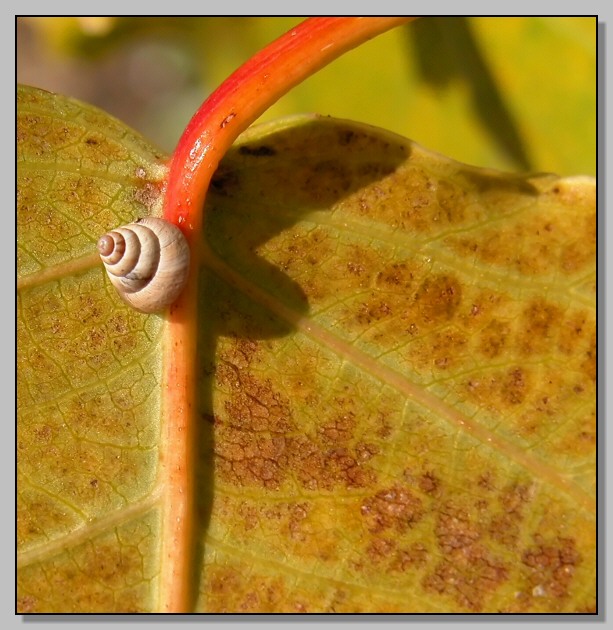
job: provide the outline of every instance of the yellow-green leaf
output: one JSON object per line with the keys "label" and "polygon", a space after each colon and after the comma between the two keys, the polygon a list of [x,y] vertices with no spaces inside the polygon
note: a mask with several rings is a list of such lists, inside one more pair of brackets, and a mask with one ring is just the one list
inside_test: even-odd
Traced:
{"label": "yellow-green leaf", "polygon": [[96,239],[108,230],[143,215],[160,214],[161,186],[166,170],[160,154],[122,124],[93,108],[43,91],[19,87],[18,94],[18,487],[19,610],[49,612],[143,610],[151,607],[151,584],[158,574],[159,507],[155,499],[160,427],[160,344],[164,322],[160,316],[145,317],[125,307],[106,279],[95,250]]}
{"label": "yellow-green leaf", "polygon": [[[461,165],[390,133],[353,123],[317,118],[299,118],[249,130],[225,158],[211,184],[201,251],[196,452],[196,539],[193,550],[194,610],[214,612],[258,611],[539,612],[589,611],[595,609],[595,354],[595,185],[591,179],[508,175]],[[158,208],[157,185],[163,172],[161,158],[125,130],[126,157],[119,175],[109,176],[114,157],[98,170],[45,161],[27,149],[18,173],[32,218],[20,221],[19,246],[40,265],[22,273],[30,284],[20,292],[19,371],[20,608],[24,611],[156,611],[165,597],[159,588],[163,480],[156,476],[160,426],[159,342],[165,331],[162,317],[134,315],[115,298],[98,267],[77,272],[53,251],[39,255],[32,236],[69,218],[80,227],[93,205],[117,224],[143,213],[140,179],[129,174],[144,168],[153,213]],[[27,90],[19,124],[37,114],[57,146],[70,101]],[[99,232],[88,230],[72,256],[88,256]],[[62,180],[70,175],[81,194],[64,203]],[[86,200],[115,182],[119,188],[91,206]],[[70,144],[82,156],[87,131]],[[78,187],[94,170],[98,186]],[[101,147],[118,135],[101,131]],[[47,239],[70,246],[79,239]]]}
{"label": "yellow-green leaf", "polygon": [[208,197],[207,239],[214,251],[207,259],[202,291],[204,321],[201,404],[204,418],[202,463],[214,461],[203,506],[208,526],[201,539],[204,556],[199,605],[202,610],[303,611],[579,611],[594,607],[594,345],[594,181],[550,176],[520,177],[467,167],[430,153],[415,144],[379,130],[339,121],[308,119],[253,130],[223,162]]}

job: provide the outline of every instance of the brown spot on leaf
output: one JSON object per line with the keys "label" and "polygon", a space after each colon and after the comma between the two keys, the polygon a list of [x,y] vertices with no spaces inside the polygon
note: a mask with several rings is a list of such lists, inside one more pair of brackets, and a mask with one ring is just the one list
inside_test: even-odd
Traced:
{"label": "brown spot on leaf", "polygon": [[420,490],[426,494],[433,496],[437,496],[439,494],[439,490],[441,483],[441,481],[433,471],[427,471],[426,473],[422,474],[419,480],[419,484]]}
{"label": "brown spot on leaf", "polygon": [[351,261],[347,263],[347,269],[350,274],[360,276],[364,273],[365,269],[364,266],[359,263]]}
{"label": "brown spot on leaf", "polygon": [[444,553],[449,553],[456,549],[465,548],[476,542],[480,537],[478,529],[472,522],[467,512],[457,507],[450,503],[442,506],[438,517],[435,532],[439,546]]}
{"label": "brown spot on leaf", "polygon": [[356,131],[348,129],[346,130],[339,130],[338,137],[338,141],[341,146],[346,146],[352,143],[356,138]]}
{"label": "brown spot on leaf", "polygon": [[391,316],[392,314],[392,309],[388,301],[384,299],[375,298],[375,299],[362,303],[359,308],[356,314],[356,321],[362,326],[368,326]]}
{"label": "brown spot on leaf", "polygon": [[151,551],[145,542],[140,549],[135,543],[119,541],[124,534],[129,538],[143,541],[147,536],[146,526],[139,530],[143,523],[134,525],[135,530],[129,525],[79,546],[70,553],[63,553],[41,564],[35,563],[20,570],[20,576],[28,590],[35,592],[35,596],[24,594],[26,601],[21,603],[31,612],[48,613],[85,613],[144,612],[152,606],[149,595],[150,588],[143,574],[143,556]]}
{"label": "brown spot on leaf", "polygon": [[486,471],[480,474],[477,480],[477,486],[483,490],[488,491],[492,491],[495,487],[494,480],[494,476],[491,471]]}
{"label": "brown spot on leaf", "polygon": [[368,530],[374,534],[380,534],[389,530],[399,533],[403,533],[423,517],[422,501],[407,487],[397,484],[379,492],[362,502],[361,513],[365,520]]}
{"label": "brown spot on leaf", "polygon": [[224,404],[230,424],[245,431],[256,432],[269,431],[276,434],[286,433],[293,425],[290,404],[287,398],[275,389],[270,379],[259,379],[239,369],[233,372],[234,378],[232,395]]}
{"label": "brown spot on leaf", "polygon": [[464,351],[467,344],[467,339],[465,334],[454,327],[447,327],[443,329],[436,331],[424,339],[420,345],[423,347],[422,356],[438,369],[443,370],[449,369],[461,362],[464,356]]}
{"label": "brown spot on leaf", "polygon": [[380,452],[380,448],[375,444],[370,443],[358,442],[356,448],[357,461],[363,463],[368,461]]}
{"label": "brown spot on leaf", "polygon": [[515,550],[521,533],[521,525],[524,519],[524,510],[529,504],[532,498],[532,488],[526,484],[512,484],[504,489],[500,494],[498,498],[499,510],[494,513],[489,524],[488,532],[492,539],[506,546],[511,550]]}
{"label": "brown spot on leaf", "polygon": [[242,591],[242,579],[241,574],[234,568],[212,565],[207,572],[207,589],[211,595],[211,602],[218,613],[232,612],[236,612],[234,605],[234,596]]}
{"label": "brown spot on leaf", "polygon": [[589,349],[584,354],[585,358],[581,365],[581,368],[590,382],[596,382],[596,372],[597,374],[596,363],[597,354],[596,351],[596,335],[593,334]]}
{"label": "brown spot on leaf", "polygon": [[401,171],[401,175],[393,175],[388,178],[389,185],[386,191],[389,201],[377,204],[383,211],[383,216],[388,215],[387,219],[391,227],[411,233],[418,232],[429,232],[438,227],[442,219],[446,214],[436,202],[436,184],[427,170],[414,166],[410,166],[405,170]]}
{"label": "brown spot on leaf", "polygon": [[501,320],[494,319],[484,328],[480,335],[479,344],[479,350],[486,358],[494,358],[498,356],[504,351],[508,344],[511,327],[509,323]]}
{"label": "brown spot on leaf", "polygon": [[104,309],[102,307],[96,300],[89,296],[85,295],[79,295],[77,311],[79,320],[82,324],[85,324],[98,321],[104,313]]}
{"label": "brown spot on leaf", "polygon": [[332,487],[339,484],[347,488],[357,488],[366,487],[372,484],[374,480],[374,475],[373,471],[363,468],[350,451],[345,448],[336,448],[323,454],[323,469],[320,478],[320,487]]}
{"label": "brown spot on leaf", "polygon": [[37,441],[43,444],[48,444],[52,439],[53,431],[50,426],[46,424],[42,426],[34,429],[34,434],[36,441]]}
{"label": "brown spot on leaf", "polygon": [[204,586],[206,590],[208,603],[207,608],[219,613],[282,613],[301,612],[307,609],[307,599],[292,596],[283,577],[253,571],[252,567],[212,565],[207,572],[206,582]]}
{"label": "brown spot on leaf", "polygon": [[461,302],[462,292],[460,283],[454,276],[444,275],[433,275],[426,278],[417,291],[415,295],[415,306],[420,316],[421,321],[425,324],[434,324],[443,322],[452,318]]}
{"label": "brown spot on leaf", "polygon": [[569,314],[563,322],[560,328],[559,333],[558,348],[563,354],[572,355],[576,349],[578,344],[593,330],[593,324],[586,311],[580,309]]}
{"label": "brown spot on leaf", "polygon": [[454,553],[452,558],[447,558],[437,563],[432,573],[428,574],[422,583],[425,590],[450,597],[462,608],[470,611],[483,612],[484,600],[507,579],[507,570],[504,564],[491,555],[482,545],[474,545],[462,553]]}
{"label": "brown spot on leaf", "polygon": [[25,596],[17,598],[16,612],[19,614],[27,614],[37,612],[37,603],[38,601],[36,597],[31,595],[27,595]]}
{"label": "brown spot on leaf", "polygon": [[404,291],[409,289],[413,286],[414,280],[414,276],[419,273],[419,269],[405,262],[395,263],[388,266],[378,273],[376,277],[376,287],[393,291]]}
{"label": "brown spot on leaf", "polygon": [[496,322],[499,313],[504,313],[506,304],[511,301],[500,293],[480,289],[472,286],[461,312],[458,312],[456,319],[461,323],[464,329],[469,330],[481,331],[487,328],[490,322]]}
{"label": "brown spot on leaf", "polygon": [[[336,395],[325,408],[319,422],[310,431],[298,430],[293,419],[293,404],[322,405],[318,400],[311,401],[309,396],[289,399],[271,379],[260,379],[253,375],[259,372],[249,369],[260,363],[260,343],[246,339],[241,339],[226,344],[215,372],[220,389],[224,391],[224,399],[220,404],[225,411],[215,418],[217,471],[225,481],[237,486],[254,485],[278,490],[285,481],[295,482],[307,490],[332,490],[337,487],[350,488],[362,488],[374,483],[375,474],[368,463],[379,450],[375,444],[355,439],[354,433],[357,421],[355,397],[347,395]],[[297,380],[283,379],[284,386],[303,388],[302,372]]]}
{"label": "brown spot on leaf", "polygon": [[380,537],[372,539],[366,551],[371,563],[377,564],[384,560],[388,559],[394,552],[397,544],[391,539]]}
{"label": "brown spot on leaf", "polygon": [[566,274],[571,275],[575,275],[586,269],[589,265],[593,265],[596,253],[595,248],[595,226],[593,225],[586,231],[585,238],[579,238],[563,246],[560,258],[560,269]]}
{"label": "brown spot on leaf", "polygon": [[239,517],[238,522],[246,533],[256,528],[260,519],[260,511],[254,506],[245,502],[242,502],[239,507],[238,512]]}
{"label": "brown spot on leaf", "polygon": [[375,480],[374,472],[358,461],[350,449],[341,447],[325,449],[305,437],[296,437],[289,440],[289,449],[288,464],[300,485],[309,490],[331,490],[339,486],[347,488],[358,488],[370,486]]}
{"label": "brown spot on leaf", "polygon": [[576,454],[582,456],[592,456],[596,442],[596,410],[593,408],[586,410],[577,417],[576,428],[567,434],[563,440],[557,446],[560,452]]}
{"label": "brown spot on leaf", "polygon": [[152,213],[159,201],[162,193],[159,186],[151,182],[145,182],[145,183],[134,189],[134,200],[143,205],[148,214]]}
{"label": "brown spot on leaf", "polygon": [[536,597],[565,598],[568,594],[569,588],[574,576],[576,568],[581,559],[573,539],[560,537],[551,541],[545,541],[542,536],[538,535],[533,539],[535,544],[524,550],[521,557],[523,565],[529,569],[523,572],[529,584],[528,589],[531,594]]}
{"label": "brown spot on leaf", "polygon": [[307,538],[306,534],[302,531],[303,523],[307,517],[310,510],[310,506],[307,502],[300,503],[291,505],[290,510],[290,514],[288,523],[289,535],[290,539],[294,540],[303,541]]}
{"label": "brown spot on leaf", "polygon": [[117,312],[112,315],[109,319],[107,323],[108,328],[111,333],[118,336],[127,334],[130,330],[128,321],[124,312]]}
{"label": "brown spot on leaf", "polygon": [[428,558],[428,550],[422,543],[414,543],[407,548],[399,548],[394,555],[388,569],[393,572],[403,573],[409,571],[413,571],[417,568],[421,568],[425,566]]}
{"label": "brown spot on leaf", "polygon": [[508,371],[502,385],[501,393],[504,401],[505,402],[511,405],[516,405],[522,403],[526,395],[527,386],[526,382],[525,371],[518,367]]}
{"label": "brown spot on leaf", "polygon": [[225,426],[218,429],[218,438],[216,442],[216,451],[218,472],[225,480],[237,486],[257,485],[276,490],[281,484],[287,472],[280,467],[285,458],[285,439],[281,437],[269,437],[231,427]]}
{"label": "brown spot on leaf", "polygon": [[496,408],[516,406],[524,402],[530,390],[530,372],[527,368],[519,367],[512,367],[502,372],[495,372],[488,375],[471,377],[466,383],[466,391],[474,402],[480,406],[491,406],[496,403]]}
{"label": "brown spot on leaf", "polygon": [[486,599],[507,579],[508,570],[504,563],[488,550],[481,540],[482,534],[479,525],[472,520],[467,511],[452,504],[441,505],[435,528],[435,535],[442,558],[425,577],[422,583],[424,588],[428,591],[448,596],[464,609],[476,612],[482,611]]}
{"label": "brown spot on leaf", "polygon": [[[227,481],[237,486],[258,485],[277,490],[286,479],[293,478],[303,487],[312,490],[331,490],[339,486],[350,488],[366,487],[374,482],[374,472],[364,465],[377,449],[372,445],[352,445],[352,433],[355,422],[351,411],[334,416],[332,421],[324,423],[313,438],[303,434],[292,435],[294,428],[289,401],[275,391],[270,380],[260,381],[243,370],[237,370],[226,365],[220,372],[220,381],[232,384],[231,398],[224,403],[227,420],[218,423],[216,445],[218,473]],[[338,400],[338,409],[342,409],[342,401]]]}
{"label": "brown spot on leaf", "polygon": [[552,336],[556,327],[559,326],[561,318],[561,311],[559,307],[539,298],[531,301],[523,311],[521,324],[518,329],[518,344],[522,353],[528,355],[539,353],[545,351],[550,345]]}
{"label": "brown spot on leaf", "polygon": [[246,433],[260,433],[265,431],[277,434],[282,434],[290,430],[293,426],[290,402],[273,384],[270,378],[261,379],[254,376],[248,368],[259,363],[259,343],[249,339],[238,339],[223,352],[215,375],[220,387],[230,392],[230,397],[223,403],[227,413],[226,424]]}
{"label": "brown spot on leaf", "polygon": [[136,348],[137,348],[138,340],[137,336],[133,334],[128,334],[115,337],[112,340],[112,348],[114,353],[117,358],[122,359],[132,356]]}
{"label": "brown spot on leaf", "polygon": [[[341,278],[347,278],[345,265],[338,266],[336,270],[328,268],[324,263],[332,257],[333,249],[333,243],[325,229],[321,228],[316,228],[305,233],[301,233],[294,236],[289,245],[276,254],[276,262],[285,272],[296,269],[301,270],[312,267],[317,267],[320,274],[325,269],[326,281],[322,282],[321,278],[314,276],[302,280],[300,286],[305,295],[311,300],[320,299],[328,294],[334,288],[334,276],[339,274]],[[364,262],[358,254],[354,257],[360,262]]]}
{"label": "brown spot on leaf", "polygon": [[322,443],[326,446],[337,445],[341,442],[347,442],[351,440],[356,425],[356,421],[353,412],[348,413],[335,418],[333,422],[320,426],[319,431]]}

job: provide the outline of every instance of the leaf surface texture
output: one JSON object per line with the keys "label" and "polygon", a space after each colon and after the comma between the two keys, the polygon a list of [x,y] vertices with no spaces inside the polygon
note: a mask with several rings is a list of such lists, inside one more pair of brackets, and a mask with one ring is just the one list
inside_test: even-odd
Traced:
{"label": "leaf surface texture", "polygon": [[[244,134],[219,166],[207,198],[205,230],[195,258],[200,260],[197,429],[196,543],[193,553],[195,611],[384,612],[581,612],[595,609],[595,185],[591,179],[511,175],[465,166],[382,130],[334,119],[302,117],[256,127]],[[19,94],[19,342],[19,605],[22,611],[157,611],[159,604],[162,478],[158,475],[161,427],[160,346],[165,330],[163,317],[134,314],[114,294],[99,265],[88,264],[100,233],[144,214],[159,214],[165,158],[116,121],[75,102],[27,88]]]}

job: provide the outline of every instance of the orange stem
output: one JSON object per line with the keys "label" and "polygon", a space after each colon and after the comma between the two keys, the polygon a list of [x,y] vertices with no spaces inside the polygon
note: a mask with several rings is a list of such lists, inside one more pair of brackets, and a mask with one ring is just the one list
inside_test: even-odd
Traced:
{"label": "orange stem", "polygon": [[332,18],[309,18],[255,55],[228,78],[203,104],[188,124],[173,154],[165,201],[164,217],[180,226],[188,236],[200,229],[205,196],[211,179],[222,157],[240,133],[290,89],[344,53],[377,35],[414,18],[399,17],[377,18]]}
{"label": "orange stem", "polygon": [[[205,196],[211,179],[222,157],[241,132],[290,89],[347,51],[383,32],[415,18],[313,18],[306,20],[259,52],[234,73],[203,103],[186,128],[172,157],[164,204],[164,217],[181,228],[195,251],[202,226]],[[166,612],[186,612],[193,607],[191,587],[194,522],[194,452],[196,383],[197,297],[198,263],[193,261],[187,287],[177,302],[170,307],[164,355],[163,381],[165,389],[163,414],[167,432],[163,442],[161,458],[166,494],[164,498],[161,593],[161,609]]]}

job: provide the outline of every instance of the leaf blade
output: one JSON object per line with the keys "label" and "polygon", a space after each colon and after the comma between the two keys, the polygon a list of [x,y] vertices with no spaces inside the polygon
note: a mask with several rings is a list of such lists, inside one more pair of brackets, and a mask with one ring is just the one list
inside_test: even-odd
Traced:
{"label": "leaf blade", "polygon": [[[209,196],[206,294],[216,296],[206,313],[212,327],[204,344],[217,366],[214,375],[208,362],[202,415],[208,419],[205,456],[215,455],[208,530],[202,540],[205,561],[199,603],[201,610],[283,611],[570,610],[593,606],[582,590],[593,582],[594,437],[593,374],[585,359],[593,348],[593,298],[569,297],[565,283],[593,280],[593,184],[548,177],[525,178],[469,169],[384,133],[343,122],[308,119],[249,133],[222,165]],[[379,152],[399,156],[392,168],[375,174],[363,165]],[[567,247],[585,241],[577,267],[568,264]],[[566,360],[569,373],[560,375],[554,366]],[[552,426],[550,408],[565,418]],[[495,233],[506,242],[488,246]],[[554,464],[562,457],[570,473]],[[554,559],[545,567],[540,554]]]}
{"label": "leaf blade", "polygon": [[[120,123],[93,108],[39,89],[18,87],[18,493],[19,609],[25,612],[81,612],[121,610],[148,610],[155,606],[148,584],[156,573],[150,566],[159,553],[157,490],[158,478],[161,364],[155,349],[161,342],[163,327],[161,318],[146,318],[126,308],[109,286],[94,250],[97,238],[108,229],[160,210],[160,188],[165,171],[161,154]],[[141,542],[126,544],[124,531],[131,529],[142,532]],[[141,552],[149,557],[143,566],[139,559]]]}
{"label": "leaf blade", "polygon": [[[386,132],[350,123],[308,118],[250,130],[221,164],[209,194],[206,232],[197,257],[201,262],[196,493],[199,611],[582,611],[594,608],[594,297],[594,189],[592,181],[504,175],[459,165]],[[19,311],[20,610],[27,611],[146,611],[160,608],[160,553],[164,482],[159,476],[159,412],[161,320],[129,312],[106,290],[101,270],[70,268],[72,257],[92,247],[97,234],[70,241],[70,255],[27,242],[28,228],[43,241],[44,229],[32,220],[21,222],[19,241],[35,280],[19,292]],[[78,186],[53,187],[78,172],[56,164],[21,168],[22,209],[29,206],[35,219],[51,216],[50,229],[63,233],[62,222],[87,223],[89,193],[75,196]],[[113,222],[158,206],[154,192],[162,167],[153,149],[144,187],[131,166],[123,170],[127,184],[110,211]],[[39,188],[28,184],[37,171],[42,173]],[[52,279],[40,270],[56,267]],[[112,185],[123,176],[110,173]]]}

